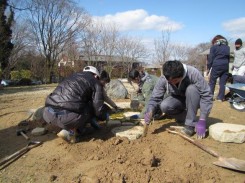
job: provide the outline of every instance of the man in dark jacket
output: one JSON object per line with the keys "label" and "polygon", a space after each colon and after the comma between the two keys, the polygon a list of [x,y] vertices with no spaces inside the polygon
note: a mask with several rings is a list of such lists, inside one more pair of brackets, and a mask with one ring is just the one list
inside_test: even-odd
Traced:
{"label": "man in dark jacket", "polygon": [[[177,122],[181,123],[185,123],[185,127],[183,128],[182,132],[190,136],[194,135],[194,131],[196,130],[197,136],[199,138],[204,138],[206,130],[206,121],[212,107],[212,94],[210,94],[210,88],[201,73],[194,67],[183,64],[179,61],[167,61],[163,66],[163,76],[161,76],[155,86],[150,99],[147,106],[146,112],[144,117],[145,121],[145,129],[146,129],[158,108],[160,108],[163,114],[164,113],[175,118]],[[200,107],[200,114],[199,119],[200,120],[196,119],[197,112]]]}
{"label": "man in dark jacket", "polygon": [[58,135],[68,141],[74,141],[71,137],[75,137],[75,141],[76,143],[76,134],[82,133],[85,127],[86,123],[91,122],[91,118],[94,116],[101,120],[105,120],[107,116],[107,112],[104,106],[103,87],[99,81],[100,74],[96,68],[91,66],[86,66],[83,71],[74,74],[63,81],[59,84],[56,88],[47,98],[45,103],[45,107],[43,115],[44,120],[48,123],[59,127],[63,129]]}

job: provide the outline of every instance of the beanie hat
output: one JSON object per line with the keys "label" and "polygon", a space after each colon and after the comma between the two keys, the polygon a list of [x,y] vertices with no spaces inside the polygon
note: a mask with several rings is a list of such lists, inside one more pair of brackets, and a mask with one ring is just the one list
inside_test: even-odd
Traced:
{"label": "beanie hat", "polygon": [[242,45],[242,40],[240,38],[235,41],[235,45]]}

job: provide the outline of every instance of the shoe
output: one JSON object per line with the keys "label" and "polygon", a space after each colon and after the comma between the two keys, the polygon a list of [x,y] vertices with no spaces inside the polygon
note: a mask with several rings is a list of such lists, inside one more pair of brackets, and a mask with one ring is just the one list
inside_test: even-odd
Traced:
{"label": "shoe", "polygon": [[184,126],[185,122],[186,121],[176,120],[175,121],[178,125],[179,126]]}
{"label": "shoe", "polygon": [[59,137],[67,141],[70,141],[70,137],[71,139],[69,132],[70,131],[68,131],[64,129],[60,131],[57,135]]}
{"label": "shoe", "polygon": [[97,130],[101,129],[101,127],[96,119],[97,118],[92,118],[91,122],[90,123],[93,128]]}
{"label": "shoe", "polygon": [[223,98],[223,100],[218,98],[217,97],[215,101],[222,102],[225,100]]}
{"label": "shoe", "polygon": [[69,143],[76,143],[80,141],[80,139],[78,135],[76,134],[75,133],[73,130],[69,130],[69,131],[64,129],[60,131],[60,132],[56,135]]}
{"label": "shoe", "polygon": [[181,128],[181,132],[186,135],[191,136],[193,136],[195,132],[194,129],[195,128],[191,126],[187,126],[187,124],[182,130]]}

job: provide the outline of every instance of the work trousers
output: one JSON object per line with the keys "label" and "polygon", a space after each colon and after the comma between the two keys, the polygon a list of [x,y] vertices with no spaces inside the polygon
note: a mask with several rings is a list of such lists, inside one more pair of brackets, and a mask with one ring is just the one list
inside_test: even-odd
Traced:
{"label": "work trousers", "polygon": [[219,90],[218,94],[216,98],[219,100],[224,100],[225,96],[225,86],[228,76],[228,66],[225,65],[223,66],[212,67],[212,70],[211,70],[209,83],[210,89],[211,94],[214,95],[215,87],[218,77],[219,79]]}
{"label": "work trousers", "polygon": [[183,122],[186,124],[184,125],[192,126],[194,127],[197,120],[196,117],[197,111],[200,107],[200,95],[195,85],[189,85],[186,90],[185,96],[179,96],[173,95],[169,96],[162,101],[160,105],[160,108],[162,112],[176,119],[177,122]]}
{"label": "work trousers", "polygon": [[92,118],[91,113],[87,107],[81,114],[76,113],[66,110],[58,109],[54,109],[51,107],[45,107],[44,109],[43,116],[44,120],[48,123],[59,127],[63,129],[69,130],[72,129],[78,129],[79,131],[83,131],[84,127],[85,127],[86,123],[90,122],[91,118]]}

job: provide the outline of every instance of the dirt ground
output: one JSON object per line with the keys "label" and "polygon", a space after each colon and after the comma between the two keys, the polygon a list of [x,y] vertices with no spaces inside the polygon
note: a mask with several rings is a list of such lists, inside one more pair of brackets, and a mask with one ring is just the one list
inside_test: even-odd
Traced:
{"label": "dirt ground", "polygon": [[[31,136],[30,132],[27,133],[32,140],[42,141],[43,144],[34,148],[6,167],[1,167],[0,174],[0,182],[12,183],[21,182],[30,183],[34,182],[43,183],[51,182],[68,183],[145,183],[164,183],[162,182],[175,183],[179,182],[188,183],[199,183],[197,182],[214,183],[224,182],[231,183],[245,183],[245,174],[215,166],[211,163],[217,160],[217,159],[176,135],[168,133],[165,129],[171,125],[175,125],[174,120],[170,119],[159,121],[150,126],[148,135],[146,137],[131,141],[125,138],[114,137],[108,128],[104,128],[98,132],[93,133],[83,137],[82,142],[75,144],[69,144],[56,136],[53,130],[49,130],[47,134],[40,136]],[[13,88],[6,88],[0,91],[0,159],[12,154],[26,146],[28,142],[21,136],[16,136],[16,127],[19,122],[29,117],[28,110],[37,108],[44,105],[45,97],[54,89],[54,85],[40,85],[40,86]],[[240,124],[244,124],[245,113],[237,111],[231,108],[228,102],[221,102],[215,101],[208,122],[210,124],[219,122]],[[200,141],[225,157],[233,157],[245,160],[245,144],[223,143],[213,140],[210,136]],[[39,122],[34,124],[41,125]]]}

